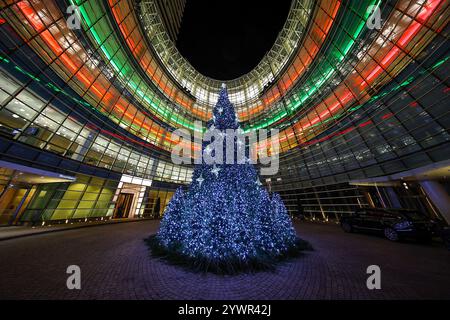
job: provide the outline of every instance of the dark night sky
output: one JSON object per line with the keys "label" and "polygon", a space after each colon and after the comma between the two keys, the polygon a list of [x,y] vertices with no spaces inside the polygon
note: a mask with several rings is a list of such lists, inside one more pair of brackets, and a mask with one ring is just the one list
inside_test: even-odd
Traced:
{"label": "dark night sky", "polygon": [[180,53],[202,74],[220,80],[228,80],[236,78],[252,70],[260,61],[266,52],[271,48],[287,17],[290,6],[290,0],[266,1],[242,0],[238,1],[234,0],[217,1],[213,0],[187,0],[177,44]]}

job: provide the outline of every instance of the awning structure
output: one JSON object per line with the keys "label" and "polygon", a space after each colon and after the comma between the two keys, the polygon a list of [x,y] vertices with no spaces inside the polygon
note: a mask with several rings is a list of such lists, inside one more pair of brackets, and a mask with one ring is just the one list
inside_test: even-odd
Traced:
{"label": "awning structure", "polygon": [[371,178],[367,179],[355,180],[350,181],[350,185],[367,186],[397,186],[404,182],[412,181],[435,180],[446,178],[450,177],[450,160],[445,160],[415,169],[405,171],[395,174],[378,177]]}
{"label": "awning structure", "polygon": [[11,171],[12,176],[11,179],[11,183],[19,183],[40,184],[44,183],[67,182],[72,182],[76,181],[76,177],[66,175],[59,173],[48,171],[26,166],[4,161],[0,161],[0,169],[5,168]]}

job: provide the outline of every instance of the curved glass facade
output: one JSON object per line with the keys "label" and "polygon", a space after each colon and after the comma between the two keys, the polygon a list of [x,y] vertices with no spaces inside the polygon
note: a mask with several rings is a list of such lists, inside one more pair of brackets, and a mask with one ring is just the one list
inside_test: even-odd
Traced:
{"label": "curved glass facade", "polygon": [[[195,132],[194,121],[209,121],[221,83],[197,72],[177,51],[164,29],[153,1],[145,0],[136,5],[130,0],[32,0],[12,1],[0,0],[0,150],[1,154],[0,205],[0,224],[143,216],[159,216],[175,188],[191,180],[192,166],[172,164],[170,153],[177,142],[170,134],[181,127]],[[309,1],[292,1],[288,18],[273,47],[253,71],[226,83],[244,131],[276,128],[280,130],[280,169],[277,175],[266,179],[267,186],[282,193],[292,213],[299,212],[327,220],[360,206],[393,205],[386,190],[379,190],[380,181],[394,181],[390,187],[401,188],[392,176],[433,166],[447,168],[450,158],[449,131],[449,4],[448,0],[349,1],[331,0]],[[67,22],[74,17],[66,12],[70,5],[79,9],[79,28],[74,28]],[[380,28],[372,27],[373,8],[378,8],[381,20]],[[427,210],[443,214],[435,204],[426,204]],[[403,199],[402,206],[415,205]],[[54,173],[63,175],[55,182]]]}

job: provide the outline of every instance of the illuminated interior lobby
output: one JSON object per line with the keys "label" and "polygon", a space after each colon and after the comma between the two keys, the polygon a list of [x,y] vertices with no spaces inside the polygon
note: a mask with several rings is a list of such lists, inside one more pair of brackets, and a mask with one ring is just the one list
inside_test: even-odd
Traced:
{"label": "illuminated interior lobby", "polygon": [[[199,121],[205,126],[211,118],[224,83],[244,133],[264,129],[279,129],[279,169],[275,176],[260,177],[263,186],[271,192],[279,193],[292,219],[309,225],[306,235],[328,237],[322,230],[335,230],[343,217],[365,208],[412,209],[444,224],[450,224],[450,91],[449,0],[291,0],[282,24],[268,50],[251,70],[227,80],[220,79],[198,69],[178,48],[177,42],[186,1],[174,0],[170,6],[158,0],[0,0],[0,231],[20,227],[34,230],[59,226],[111,223],[138,227],[143,219],[155,229],[177,188],[188,186],[193,180],[194,164],[174,164],[170,155],[177,143],[171,133],[178,128],[194,133],[199,130],[194,124]],[[401,289],[394,289],[392,296],[402,296]],[[173,293],[152,296],[177,298]],[[222,297],[209,291],[209,298]],[[408,291],[408,297],[421,293]],[[192,149],[201,147],[192,142]]]}
{"label": "illuminated interior lobby", "polygon": [[[226,85],[244,131],[277,128],[280,133],[280,169],[277,175],[263,180],[264,185],[281,194],[291,214],[300,214],[311,220],[337,221],[341,215],[362,207],[390,207],[419,209],[449,222],[450,217],[449,186],[448,177],[450,173],[448,59],[448,1],[376,1],[293,1],[286,20],[272,47],[253,70],[233,80],[216,80],[200,73],[180,53],[171,39],[156,1],[141,1],[136,4],[129,0],[87,1],[2,1],[1,5],[0,78],[0,195],[0,225],[61,223],[88,220],[161,216],[175,189],[191,181],[192,166],[172,164],[170,154],[174,144],[170,133],[179,127],[194,131],[194,121],[208,122],[222,82]],[[380,29],[366,27],[371,5],[379,5],[382,24]],[[68,14],[65,9],[70,5],[79,5],[80,29],[74,29],[67,25]]]}

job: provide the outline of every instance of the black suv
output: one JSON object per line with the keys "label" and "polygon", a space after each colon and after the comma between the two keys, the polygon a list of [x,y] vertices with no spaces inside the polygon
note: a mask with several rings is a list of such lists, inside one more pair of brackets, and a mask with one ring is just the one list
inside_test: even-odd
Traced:
{"label": "black suv", "polygon": [[361,208],[356,210],[353,214],[341,217],[340,224],[344,231],[349,232],[357,231],[378,233],[382,233],[388,239],[392,241],[397,241],[404,238],[414,238],[423,241],[430,241],[436,228],[435,223],[423,214],[417,211],[411,210]]}

